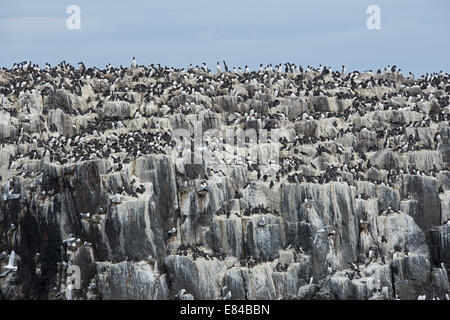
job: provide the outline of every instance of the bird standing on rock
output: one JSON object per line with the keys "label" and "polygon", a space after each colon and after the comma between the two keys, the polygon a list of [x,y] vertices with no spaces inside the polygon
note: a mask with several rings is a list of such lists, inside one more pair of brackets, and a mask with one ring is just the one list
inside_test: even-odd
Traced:
{"label": "bird standing on rock", "polygon": [[230,300],[232,297],[231,291],[226,292],[228,293],[223,297],[223,300]]}
{"label": "bird standing on rock", "polygon": [[266,225],[266,221],[265,217],[261,217],[258,223],[259,226],[262,227]]}
{"label": "bird standing on rock", "polygon": [[[448,173],[445,160],[450,100],[450,75],[441,72],[407,79],[395,65],[375,74],[371,70],[347,72],[345,66],[335,72],[328,66],[303,68],[291,62],[263,66],[250,71],[248,64],[230,73],[225,60],[217,62],[217,73],[208,69],[206,63],[181,69],[157,64],[138,66],[134,56],[130,65],[116,68],[109,63],[104,69],[62,63],[52,68],[49,64],[42,69],[26,61],[0,70],[0,160],[0,212],[1,227],[0,259],[5,272],[16,282],[27,278],[13,276],[11,269],[27,267],[37,248],[27,247],[24,238],[33,227],[22,217],[39,216],[44,227],[56,218],[58,235],[50,237],[45,229],[38,235],[52,247],[61,247],[62,256],[70,266],[80,252],[115,247],[113,232],[119,232],[124,244],[144,240],[147,251],[112,255],[110,263],[118,263],[130,254],[129,265],[150,267],[156,276],[166,270],[156,265],[172,255],[187,263],[228,266],[238,264],[250,268],[266,263],[276,268],[270,272],[293,272],[298,261],[309,265],[316,249],[328,248],[330,255],[324,256],[315,285],[323,291],[323,282],[342,275],[365,293],[376,293],[371,284],[379,272],[396,273],[399,264],[415,260],[418,250],[402,237],[407,226],[400,222],[409,217],[405,209],[424,210],[418,201],[424,197],[422,183],[437,182],[435,198],[445,201],[447,191],[445,178]],[[280,257],[257,250],[239,250],[238,257],[231,256],[223,234],[230,236],[241,230],[241,222],[254,228],[252,240],[261,246],[274,246]],[[223,131],[223,136],[202,136],[200,145],[174,142],[172,136],[178,129],[193,128],[196,120],[203,123],[201,129]],[[216,163],[191,164],[186,162],[202,155],[213,146]],[[445,233],[450,224],[445,204],[435,227]],[[174,283],[169,293],[183,300],[193,297]],[[160,246],[158,236],[149,235],[159,224],[165,243]],[[227,288],[214,294],[220,299],[231,298],[231,291]],[[61,209],[75,213],[74,219],[59,219]],[[255,149],[256,157],[240,155],[243,148]],[[412,238],[421,245],[427,245],[412,228]],[[255,130],[256,136],[239,136],[238,131]],[[349,244],[358,247],[354,256],[345,251]],[[76,295],[84,300],[87,282]],[[199,268],[199,279],[203,279],[209,268]],[[187,289],[198,293],[197,283],[191,283]],[[24,257],[14,262],[12,249]],[[278,159],[269,159],[275,145]],[[45,251],[42,258],[44,272],[48,255]],[[180,166],[172,157],[172,153],[183,160]],[[121,266],[104,265],[107,272]],[[260,128],[270,133],[270,140],[261,132]],[[196,243],[199,248],[187,247],[186,243]],[[225,143],[231,131],[233,142]],[[210,241],[211,235],[221,241]]]}
{"label": "bird standing on rock", "polygon": [[221,63],[217,62],[217,73],[221,73],[221,69],[220,64]]}
{"label": "bird standing on rock", "polygon": [[229,70],[227,65],[225,61],[226,60],[223,60],[224,68],[225,68],[225,72],[228,72]]}

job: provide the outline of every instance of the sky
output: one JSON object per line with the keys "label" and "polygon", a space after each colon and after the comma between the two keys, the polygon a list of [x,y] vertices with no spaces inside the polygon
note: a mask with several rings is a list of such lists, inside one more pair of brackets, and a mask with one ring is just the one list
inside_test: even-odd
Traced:
{"label": "sky", "polygon": [[[117,2],[98,0],[54,0],[48,1],[24,0],[0,1],[0,67],[12,67],[13,63],[29,60],[42,66],[47,62],[54,65],[64,60],[75,65],[81,60],[88,66],[96,66],[102,68],[107,64],[129,66],[134,55],[139,65],[158,64],[177,67],[186,67],[191,63],[195,66],[205,62],[214,71],[217,61],[226,60],[229,67],[247,65],[252,69],[257,69],[260,63],[266,64],[291,63],[314,66],[325,65],[338,69],[345,64],[348,70],[374,70],[396,64],[405,73],[412,72],[416,75],[438,71],[450,72],[450,0],[444,0],[275,0],[230,0],[226,1],[202,0],[182,0],[148,1],[130,0]],[[381,30],[369,30],[365,24],[369,16],[366,12],[368,5],[379,5]],[[67,29],[66,22],[70,15],[65,12],[69,5],[77,5],[80,9],[81,29]]]}

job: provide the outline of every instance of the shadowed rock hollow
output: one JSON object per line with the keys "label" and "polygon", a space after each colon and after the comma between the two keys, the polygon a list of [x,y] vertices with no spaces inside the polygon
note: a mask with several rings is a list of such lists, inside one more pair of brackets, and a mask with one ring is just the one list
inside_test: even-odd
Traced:
{"label": "shadowed rock hollow", "polygon": [[[202,68],[176,69],[151,65],[132,68],[75,68],[64,63],[53,68],[21,63],[11,70],[0,69],[0,299],[219,299],[285,299],[385,299],[448,298],[450,255],[450,102],[450,79],[448,74],[430,74],[417,79],[403,77],[395,68],[363,73],[339,73],[326,68],[266,67],[257,72],[222,72],[215,74]],[[176,130],[185,129],[193,138],[197,129],[204,133],[199,141],[175,139]],[[246,140],[239,136],[240,129],[258,133]],[[263,139],[263,132],[272,139]]]}

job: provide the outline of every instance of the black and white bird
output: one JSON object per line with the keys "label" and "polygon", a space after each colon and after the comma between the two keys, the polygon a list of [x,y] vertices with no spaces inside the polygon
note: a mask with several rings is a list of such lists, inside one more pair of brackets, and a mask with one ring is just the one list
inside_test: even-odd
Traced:
{"label": "black and white bird", "polygon": [[352,270],[355,271],[359,271],[359,267],[354,263],[352,262],[348,264],[350,265]]}
{"label": "black and white bird", "polygon": [[112,85],[111,83],[109,90],[111,96],[116,90],[116,87],[114,83]]}
{"label": "black and white bird", "polygon": [[121,203],[121,199],[120,195],[114,195],[111,200],[112,204],[119,204]]}
{"label": "black and white bird", "polygon": [[224,59],[223,61],[225,72],[228,72],[229,70],[227,65]]}
{"label": "black and white bird", "polygon": [[0,276],[1,277],[3,277],[11,271],[15,272],[18,270],[18,266],[15,266],[16,258],[16,254],[14,250],[12,250],[9,257],[8,264],[2,268],[2,272]]}
{"label": "black and white bird", "polygon": [[231,291],[226,292],[228,293],[223,297],[223,300],[230,300],[232,297]]}
{"label": "black and white bird", "polygon": [[204,194],[208,192],[207,184],[204,181],[200,186],[196,191],[198,192],[196,193]]}
{"label": "black and white bird", "polygon": [[261,217],[258,223],[259,226],[261,227],[265,226],[267,222],[266,221],[265,217]]}
{"label": "black and white bird", "polygon": [[221,69],[220,64],[221,63],[217,62],[217,73],[221,73]]}
{"label": "black and white bird", "polygon": [[333,270],[330,265],[330,263],[327,268],[327,271],[330,276],[333,272]]}
{"label": "black and white bird", "polygon": [[185,289],[180,289],[175,296],[175,299],[180,300],[181,300],[182,297],[186,291]]}
{"label": "black and white bird", "polygon": [[87,213],[80,213],[80,215],[83,219],[84,218],[88,219],[90,217],[90,213],[89,212]]}
{"label": "black and white bird", "polygon": [[20,194],[15,194],[11,189],[10,191],[10,186],[11,180],[8,179],[5,184],[5,187],[3,197],[3,201],[11,200],[20,198]]}

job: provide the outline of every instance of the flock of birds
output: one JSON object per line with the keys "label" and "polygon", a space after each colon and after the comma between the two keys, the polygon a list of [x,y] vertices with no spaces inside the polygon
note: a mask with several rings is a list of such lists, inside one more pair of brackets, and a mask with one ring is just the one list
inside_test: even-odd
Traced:
{"label": "flock of birds", "polygon": [[[277,171],[272,175],[264,173],[258,163],[247,157],[233,162],[223,161],[221,165],[246,165],[250,180],[266,181],[269,188],[277,188],[283,183],[313,183],[324,184],[334,181],[353,181],[364,180],[380,185],[396,186],[403,174],[435,175],[444,170],[435,166],[427,172],[414,167],[390,168],[385,179],[371,179],[366,176],[368,169],[381,170],[366,157],[366,153],[388,148],[400,153],[422,150],[438,150],[443,142],[439,132],[435,130],[433,141],[425,143],[415,134],[406,134],[407,128],[430,128],[449,121],[449,115],[443,110],[450,105],[450,75],[442,72],[423,75],[416,79],[411,73],[405,78],[395,64],[376,71],[348,72],[343,65],[340,71],[321,65],[317,68],[290,63],[260,66],[258,70],[252,70],[247,66],[229,68],[225,61],[216,65],[216,73],[212,72],[205,63],[180,69],[158,65],[141,66],[132,58],[131,68],[108,65],[103,69],[87,67],[81,61],[76,68],[64,61],[52,68],[48,63],[44,68],[27,61],[15,64],[11,69],[0,69],[0,101],[3,113],[16,120],[15,134],[0,136],[0,148],[14,147],[6,170],[1,170],[0,181],[3,185],[2,202],[20,199],[22,193],[14,187],[14,176],[21,176],[29,182],[27,187],[30,192],[37,191],[42,183],[42,171],[33,171],[25,164],[32,160],[44,160],[62,165],[69,171],[78,162],[94,159],[109,159],[110,166],[107,173],[119,172],[138,157],[148,154],[169,154],[178,149],[172,138],[173,129],[163,119],[179,119],[180,115],[195,114],[207,108],[198,97],[204,96],[212,100],[211,112],[223,113],[226,126],[234,129],[250,127],[255,121],[261,121],[266,129],[275,129],[280,121],[290,121],[297,130],[292,140],[282,136],[278,142],[282,153]],[[390,129],[357,127],[353,120],[374,111],[404,110],[421,112],[423,103],[433,104],[431,110],[419,120],[405,124],[394,124]],[[279,111],[271,113],[270,109],[283,105],[289,99],[300,97],[333,97],[350,102],[349,108],[339,112],[322,111],[315,106],[293,118]],[[152,104],[157,107],[151,115],[146,114],[139,108],[128,118],[113,117],[103,118],[99,112],[108,102],[121,101],[131,104]],[[235,98],[241,105],[257,99],[268,106],[269,112],[259,112],[252,108],[247,111],[224,112],[218,105],[217,99],[222,96]],[[345,148],[335,140],[350,134],[354,135],[375,131],[377,143],[359,150]],[[298,123],[315,123],[329,119],[336,134],[332,137],[312,135],[299,130]],[[73,119],[70,137],[57,133],[58,127],[49,121],[49,113],[58,107]],[[144,185],[133,179],[130,184],[114,192],[111,203],[119,204],[124,196],[137,197],[147,191]],[[256,204],[241,211],[244,216],[259,214],[258,227],[267,225],[266,214],[279,215],[279,213],[261,205]],[[192,254],[194,260],[199,257],[225,259],[222,254],[205,252],[196,247],[182,246],[177,249],[177,254]],[[208,193],[209,175],[225,173],[219,168],[208,168],[208,174],[199,178],[198,194]],[[9,257],[8,264],[2,267],[2,276],[11,271],[17,271],[13,249],[10,254],[3,252],[0,260]],[[93,245],[72,235],[63,242],[69,248],[75,248]],[[30,132],[28,118],[37,112],[40,130]],[[41,95],[45,102],[41,111],[28,99],[29,95]],[[351,271],[346,274],[351,279],[361,276],[359,268],[351,261]],[[383,87],[386,92],[381,95],[363,95],[360,90],[375,90]],[[81,219],[98,222],[99,218],[95,213],[81,213]],[[227,202],[216,214],[230,217],[231,209]],[[379,257],[376,248],[371,248],[368,257],[369,262],[386,257]],[[73,103],[58,103],[62,92],[68,92]],[[314,159],[334,158],[340,160],[318,166]],[[261,261],[249,256],[241,265],[253,266]],[[41,191],[43,196],[54,196],[59,190]],[[231,299],[231,293],[225,289],[222,295],[224,299]],[[135,127],[138,119],[147,118],[139,128]],[[179,300],[186,294],[182,289],[175,297]],[[392,214],[396,211],[390,208],[379,214]],[[278,264],[276,270],[285,271],[287,266]],[[178,231],[175,225],[167,234],[173,235]],[[368,195],[360,193],[358,199],[369,199]],[[208,144],[217,145],[219,141],[209,140]],[[196,97],[182,100],[180,96]],[[312,203],[314,199],[306,199],[305,203]],[[361,218],[360,224],[363,228],[365,220]],[[26,143],[30,147],[18,149]],[[329,274],[336,272],[329,266]],[[308,166],[312,171],[302,170]]]}
{"label": "flock of birds", "polygon": [[[158,66],[138,67],[133,58],[132,69],[136,69],[129,81],[129,68],[115,68],[109,65],[103,70],[87,68],[80,62],[78,70],[64,62],[53,68],[48,65],[43,69],[28,62],[17,64],[8,72],[8,83],[1,86],[3,110],[14,116],[17,112],[10,99],[19,98],[27,92],[48,95],[58,89],[66,89],[72,94],[80,96],[83,87],[90,86],[94,94],[85,97],[84,107],[64,110],[76,117],[94,113],[107,101],[120,99],[134,102],[132,93],[137,92],[143,96],[143,101],[154,101],[158,107],[164,106],[170,108],[166,115],[195,110],[195,102],[187,102],[183,105],[174,103],[172,98],[182,94],[192,95],[198,93],[214,97],[225,95],[237,96],[241,100],[271,94],[274,99],[273,106],[281,102],[275,98],[306,96],[341,96],[332,89],[345,88],[342,98],[354,99],[352,107],[341,113],[317,112],[304,113],[292,121],[332,118],[348,120],[349,116],[356,113],[363,114],[375,110],[418,109],[421,102],[436,99],[441,107],[449,105],[449,95],[438,96],[409,93],[401,87],[418,86],[423,90],[431,86],[448,91],[450,77],[443,73],[427,75],[414,81],[412,77],[403,80],[397,93],[385,94],[380,100],[376,95],[370,98],[359,96],[355,90],[361,88],[369,88],[377,86],[395,87],[399,86],[394,78],[376,77],[381,74],[402,74],[394,65],[374,74],[367,72],[362,75],[356,71],[346,75],[344,66],[341,72],[332,70],[328,67],[306,68],[289,63],[282,65],[260,67],[258,71],[251,71],[247,68],[229,71],[224,61],[225,73],[217,64],[217,73],[213,75],[204,62],[202,66],[191,66],[186,70]],[[102,132],[125,127],[124,121],[103,120],[98,117],[90,117],[83,127],[72,126],[78,134],[74,137],[52,136],[43,141],[38,136],[24,132],[23,126],[18,127],[19,134],[1,140],[2,147],[11,144],[28,143],[37,146],[25,154],[18,154],[10,159],[11,165],[20,158],[39,159],[49,156],[52,162],[73,163],[89,159],[114,157],[115,153],[124,152],[130,160],[149,153],[168,153],[172,149],[170,128],[159,128],[159,121],[153,117],[151,126],[118,135],[112,132],[106,135]],[[280,138],[281,150],[294,148],[299,145],[310,144],[314,147],[307,156],[319,156],[323,153],[343,153],[342,148],[328,145],[330,138],[305,136],[295,136],[293,141]],[[404,133],[405,128],[401,126],[390,131],[386,130],[377,132],[378,137],[384,141],[383,146],[404,152],[431,148],[420,144],[417,137],[410,135],[407,141],[398,144],[398,137]],[[357,179],[362,163],[356,166],[329,167],[324,175],[316,177],[293,174],[288,177],[290,182],[304,182],[323,183],[339,180],[341,173],[350,171]],[[252,109],[247,113],[230,115],[237,118],[233,125],[244,125],[259,118],[269,124],[271,120],[283,120],[287,117],[281,113],[259,115]],[[283,158],[283,166],[276,176],[277,182],[283,176],[304,163],[301,157]],[[429,127],[432,122],[448,121],[448,114],[436,113],[408,126]],[[345,129],[341,127],[336,138],[360,130],[349,124]],[[235,84],[248,84],[254,91],[241,94]],[[436,133],[434,149],[440,145],[440,135]],[[395,103],[395,99],[405,99],[406,106]],[[287,79],[290,83],[285,87],[279,84]],[[27,104],[24,113],[32,113]],[[393,180],[400,172],[392,171]],[[254,170],[254,166],[248,163],[249,170]],[[142,117],[138,110],[134,117]],[[40,114],[40,121],[45,123],[44,117]],[[44,107],[44,115],[49,111]],[[92,79],[98,80],[93,85]]]}

